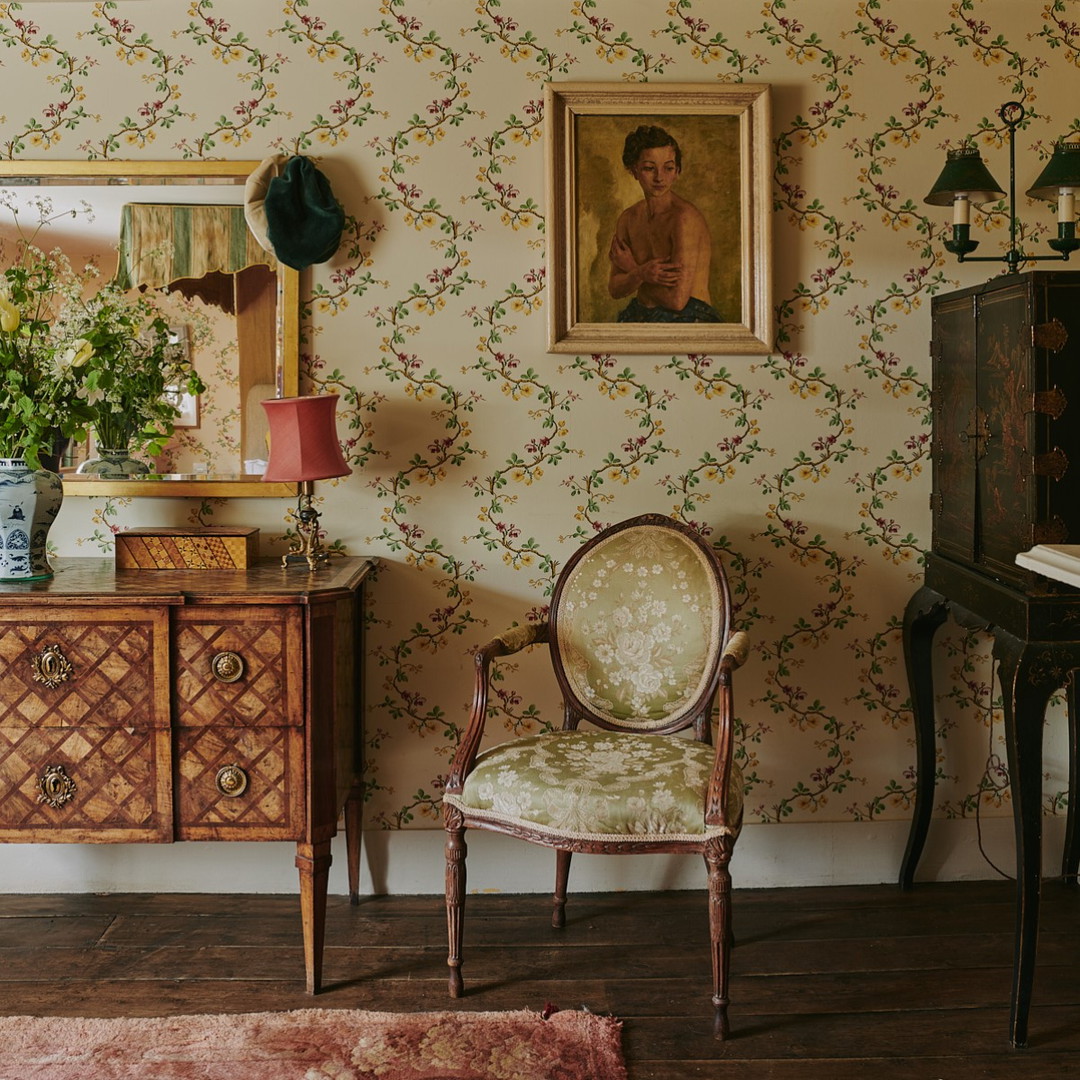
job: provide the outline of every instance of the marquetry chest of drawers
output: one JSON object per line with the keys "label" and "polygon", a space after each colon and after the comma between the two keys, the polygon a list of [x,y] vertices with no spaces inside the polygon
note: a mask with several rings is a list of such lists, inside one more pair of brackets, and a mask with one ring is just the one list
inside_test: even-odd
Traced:
{"label": "marquetry chest of drawers", "polygon": [[0,842],[169,842],[187,840],[290,840],[296,843],[308,992],[319,989],[331,839],[345,810],[350,893],[358,895],[361,812],[361,597],[370,561],[338,558],[314,574],[268,560],[246,570],[182,571],[118,570],[105,559],[58,559],[50,581],[0,584]]}

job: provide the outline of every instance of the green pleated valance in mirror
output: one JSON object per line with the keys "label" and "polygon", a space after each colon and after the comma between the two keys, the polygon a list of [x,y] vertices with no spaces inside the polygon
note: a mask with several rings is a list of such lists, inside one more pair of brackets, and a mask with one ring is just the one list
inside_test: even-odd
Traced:
{"label": "green pleated valance in mirror", "polygon": [[212,272],[233,274],[253,265],[264,265],[276,271],[277,262],[273,255],[262,248],[247,227],[242,205],[195,205],[128,203],[122,207],[117,282],[123,288],[141,287],[160,288],[184,278],[198,279]]}

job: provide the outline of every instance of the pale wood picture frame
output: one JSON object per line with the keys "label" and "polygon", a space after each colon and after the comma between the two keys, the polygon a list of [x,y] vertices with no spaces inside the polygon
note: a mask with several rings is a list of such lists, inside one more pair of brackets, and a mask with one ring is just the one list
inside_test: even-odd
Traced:
{"label": "pale wood picture frame", "polygon": [[[554,353],[702,353],[761,355],[772,351],[770,87],[766,84],[547,83],[545,90],[547,157],[547,267],[549,286],[548,351]],[[618,315],[627,302],[608,293],[609,249],[619,214],[644,194],[621,160],[626,134],[642,125],[661,127],[679,142],[682,166],[674,190],[699,209],[708,225],[711,252],[709,305],[720,315],[721,322],[619,322]]]}

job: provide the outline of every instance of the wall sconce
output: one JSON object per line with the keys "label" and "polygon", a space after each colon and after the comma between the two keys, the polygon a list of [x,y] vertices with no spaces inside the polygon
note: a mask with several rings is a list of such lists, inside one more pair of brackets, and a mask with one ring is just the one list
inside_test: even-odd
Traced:
{"label": "wall sconce", "polygon": [[312,505],[314,481],[347,475],[352,471],[345,459],[336,433],[336,408],[338,394],[266,399],[261,402],[268,418],[270,429],[269,459],[262,480],[268,482],[296,482],[300,484],[297,514],[299,535],[282,559],[282,566],[286,568],[292,559],[306,560],[310,571],[316,571],[330,557],[320,540],[319,512]]}
{"label": "wall sconce", "polygon": [[984,164],[976,146],[967,146],[948,151],[946,165],[925,200],[926,204],[953,207],[953,237],[944,243],[946,250],[957,256],[958,261],[1005,261],[1009,273],[1016,272],[1021,262],[1045,260],[1067,261],[1070,253],[1080,247],[1076,234],[1075,209],[1075,192],[1080,186],[1080,142],[1058,142],[1050,159],[1032,187],[1026,193],[1029,198],[1049,200],[1058,198],[1058,236],[1047,242],[1057,255],[1025,255],[1018,250],[1016,240],[1017,225],[1015,183],[1015,130],[1027,114],[1020,102],[1012,101],[1001,106],[998,115],[1008,129],[1010,176],[1009,180],[1010,234],[1009,249],[1005,254],[996,256],[971,256],[979,242],[970,240],[970,206],[1002,199],[1005,195]]}

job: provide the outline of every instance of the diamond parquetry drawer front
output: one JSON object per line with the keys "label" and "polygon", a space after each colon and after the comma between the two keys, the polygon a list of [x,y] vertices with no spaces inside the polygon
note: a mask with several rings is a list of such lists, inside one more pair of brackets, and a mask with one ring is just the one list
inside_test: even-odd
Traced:
{"label": "diamond parquetry drawer front", "polygon": [[175,612],[173,674],[176,738],[177,839],[297,839],[304,826],[304,668],[302,615],[295,607],[275,605],[191,606]]}
{"label": "diamond parquetry drawer front", "polygon": [[168,608],[151,606],[71,607],[62,610],[0,613],[0,842],[165,841],[172,839],[171,744],[168,687]]}

